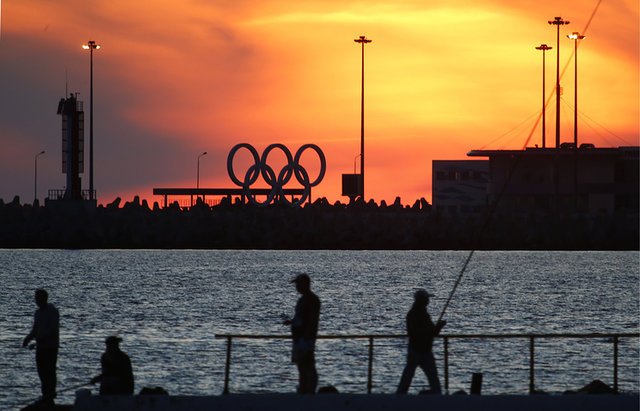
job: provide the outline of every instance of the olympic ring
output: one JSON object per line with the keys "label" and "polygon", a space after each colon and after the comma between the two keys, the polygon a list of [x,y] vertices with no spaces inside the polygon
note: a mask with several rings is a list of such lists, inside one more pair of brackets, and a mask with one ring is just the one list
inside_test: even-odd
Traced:
{"label": "olympic ring", "polygon": [[[245,194],[254,205],[263,206],[270,204],[278,194],[288,205],[299,206],[310,196],[311,188],[319,184],[322,180],[326,171],[326,159],[321,149],[316,144],[306,144],[300,147],[294,157],[285,145],[278,143],[269,145],[260,156],[254,147],[247,143],[240,143],[232,148],[227,159],[227,170],[230,178],[237,185],[243,188]],[[299,164],[302,153],[309,148],[313,149],[318,155],[321,164],[318,176],[312,183],[305,168]],[[233,160],[237,151],[242,148],[249,150],[255,163],[248,168],[242,181],[237,178],[233,168]],[[277,175],[271,166],[267,165],[267,159],[270,152],[276,148],[282,150],[288,162]],[[303,194],[300,199],[292,202],[285,197],[283,187],[290,181],[292,176],[304,187]],[[271,191],[264,202],[257,201],[251,191],[251,185],[255,183],[261,174],[265,182],[271,186]]]}

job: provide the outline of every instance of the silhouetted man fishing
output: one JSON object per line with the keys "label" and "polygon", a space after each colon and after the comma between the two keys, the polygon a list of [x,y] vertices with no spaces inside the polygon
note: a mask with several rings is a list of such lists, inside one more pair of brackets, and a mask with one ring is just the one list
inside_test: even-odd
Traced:
{"label": "silhouetted man fishing", "polygon": [[56,367],[59,344],[59,315],[58,311],[53,304],[48,303],[48,293],[43,289],[37,289],[35,292],[35,301],[38,308],[35,312],[34,317],[33,326],[29,334],[24,338],[22,346],[27,347],[30,341],[35,339],[36,359],[37,370],[41,381],[41,387],[42,395],[41,404],[54,406],[54,399],[56,396]]}
{"label": "silhouetted man fishing", "polygon": [[101,381],[100,391],[100,395],[132,395],[134,391],[134,380],[130,358],[120,349],[119,343],[123,340],[116,336],[110,336],[105,339],[106,349],[101,358],[102,374],[91,379],[91,385]]}
{"label": "silhouetted man fishing", "polygon": [[432,351],[433,338],[438,335],[446,323],[446,321],[439,321],[435,326],[428,313],[426,308],[429,303],[429,295],[424,289],[420,289],[415,292],[413,305],[406,317],[406,323],[409,340],[407,359],[407,363],[405,367],[398,387],[396,393],[401,394],[407,393],[417,366],[422,368],[429,382],[431,393],[441,394],[441,386],[439,381],[434,357]]}
{"label": "silhouetted man fishing", "polygon": [[299,371],[299,382],[298,393],[303,394],[311,394],[315,393],[318,380],[314,356],[315,342],[317,335],[320,307],[321,304],[319,298],[310,290],[310,277],[305,274],[300,274],[291,282],[296,284],[296,289],[301,295],[296,305],[294,318],[291,320],[286,320],[283,324],[291,326],[292,337],[293,341],[292,352],[292,362],[296,363]]}

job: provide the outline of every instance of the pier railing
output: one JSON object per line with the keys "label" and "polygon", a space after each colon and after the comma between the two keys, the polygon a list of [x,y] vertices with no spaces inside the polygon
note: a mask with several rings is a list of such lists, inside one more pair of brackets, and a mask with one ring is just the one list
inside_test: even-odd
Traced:
{"label": "pier railing", "polygon": [[[442,334],[437,337],[443,339],[444,351],[444,382],[445,391],[449,391],[449,348],[450,340],[489,339],[524,339],[529,341],[529,393],[533,394],[535,390],[535,341],[542,339],[605,339],[610,340],[613,346],[613,389],[618,394],[618,347],[620,338],[640,338],[640,333],[563,333],[561,334]],[[368,339],[368,361],[367,394],[372,393],[374,341],[380,339],[396,339],[407,338],[407,334],[353,334],[351,335],[319,335],[316,339],[323,340]],[[291,335],[260,335],[238,334],[216,334],[216,339],[227,339],[224,388],[223,394],[229,394],[229,387],[232,343],[232,339],[291,339]]]}

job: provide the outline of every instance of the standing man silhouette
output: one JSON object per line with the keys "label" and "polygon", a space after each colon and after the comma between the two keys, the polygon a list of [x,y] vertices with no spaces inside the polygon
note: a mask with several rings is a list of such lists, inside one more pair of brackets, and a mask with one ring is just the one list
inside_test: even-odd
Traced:
{"label": "standing man silhouette", "polygon": [[398,387],[396,393],[401,394],[407,393],[417,366],[420,366],[424,372],[429,382],[430,388],[430,392],[436,394],[441,394],[441,386],[438,377],[435,361],[432,350],[433,338],[438,335],[446,323],[446,321],[439,321],[435,326],[428,313],[426,308],[429,303],[429,299],[430,295],[423,289],[418,289],[414,295],[414,302],[412,307],[406,317],[406,326],[409,339],[407,359],[407,363],[405,367]]}
{"label": "standing man silhouette", "polygon": [[33,325],[31,332],[23,339],[23,347],[27,346],[31,340],[36,339],[36,364],[39,377],[41,381],[42,403],[46,405],[53,405],[56,394],[56,367],[59,344],[59,315],[58,311],[53,304],[48,303],[48,293],[43,289],[37,289],[35,292],[35,300],[36,304],[39,308],[35,311]]}
{"label": "standing man silhouette", "polygon": [[293,341],[292,352],[292,362],[296,363],[299,371],[299,382],[298,393],[303,394],[315,394],[318,379],[314,356],[315,342],[317,335],[320,307],[321,304],[319,298],[311,291],[310,284],[310,277],[306,274],[300,274],[291,282],[296,284],[296,289],[301,295],[296,305],[294,318],[291,320],[286,320],[283,324],[291,326],[292,337]]}

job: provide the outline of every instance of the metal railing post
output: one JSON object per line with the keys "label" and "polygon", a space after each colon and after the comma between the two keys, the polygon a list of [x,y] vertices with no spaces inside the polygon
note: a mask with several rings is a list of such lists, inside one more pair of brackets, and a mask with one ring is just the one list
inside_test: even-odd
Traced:
{"label": "metal railing post", "polygon": [[229,380],[230,368],[231,352],[231,348],[232,336],[227,336],[227,345],[226,356],[225,377],[223,394],[228,394],[229,392]]}
{"label": "metal railing post", "polygon": [[449,385],[448,354],[448,337],[443,337],[444,349],[444,365],[445,387],[445,391],[448,395],[449,391]]}
{"label": "metal railing post", "polygon": [[613,340],[614,344],[614,371],[613,369],[614,377],[614,391],[617,395],[618,393],[618,336],[616,335]]}
{"label": "metal railing post", "polygon": [[530,375],[529,392],[530,394],[534,394],[535,390],[534,369],[534,336],[530,336]]}
{"label": "metal railing post", "polygon": [[[449,379],[449,339],[457,339],[529,339],[530,358],[529,363],[529,394],[535,394],[535,339],[562,338],[568,338],[572,339],[579,338],[601,338],[613,339],[613,388],[614,392],[619,392],[619,338],[640,338],[640,333],[629,333],[607,334],[603,333],[571,334],[564,333],[562,334],[470,334],[442,335],[444,347],[444,370],[445,380],[444,387],[448,394],[450,388]],[[368,362],[367,393],[371,395],[373,386],[373,358],[374,340],[382,338],[407,338],[407,334],[355,334],[351,335],[322,335],[317,337],[321,339],[369,339]],[[228,334],[217,334],[216,338],[227,339],[224,385],[223,394],[229,394],[229,389],[232,339],[290,339],[291,335],[258,335]]]}
{"label": "metal railing post", "polygon": [[373,351],[373,337],[369,336],[369,347],[368,368],[368,372],[367,393],[371,395],[372,389],[372,373]]}

